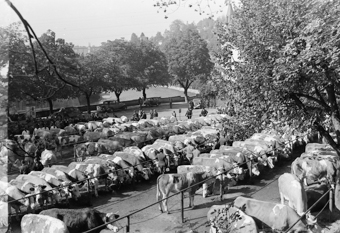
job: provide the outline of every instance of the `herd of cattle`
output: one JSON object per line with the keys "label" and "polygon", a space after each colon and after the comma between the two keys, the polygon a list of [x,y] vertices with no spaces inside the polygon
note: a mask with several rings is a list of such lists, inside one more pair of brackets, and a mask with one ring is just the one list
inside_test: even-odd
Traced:
{"label": "herd of cattle", "polygon": [[[216,179],[205,183],[203,195],[207,195],[212,192],[216,193],[216,188],[221,181],[225,189],[250,175],[259,175],[262,169],[266,166],[273,168],[278,161],[289,157],[295,147],[307,144],[306,152],[292,164],[292,172],[299,177],[306,177],[309,182],[333,176],[333,183],[338,170],[334,152],[323,144],[311,144],[311,134],[297,139],[295,135],[281,135],[270,132],[257,133],[244,141],[234,141],[232,146],[221,145],[219,149],[208,151],[210,147],[216,142],[217,136],[228,116],[217,114],[184,121],[176,121],[175,117],[129,122],[126,117],[116,118],[107,118],[102,121],[93,121],[67,126],[63,129],[35,129],[32,136],[24,131],[22,135],[18,135],[12,140],[7,140],[1,147],[0,159],[4,165],[9,164],[15,165],[20,158],[25,158],[29,163],[43,144],[40,156],[40,160],[44,166],[43,171],[32,171],[27,174],[22,174],[10,181],[4,180],[0,181],[1,207],[11,205],[18,215],[22,206],[27,207],[27,212],[34,213],[46,205],[59,203],[65,200],[73,199],[77,201],[82,195],[82,190],[90,190],[98,197],[98,191],[102,186],[106,190],[116,190],[125,185],[144,180],[149,180],[151,176],[160,174],[156,153],[162,148],[170,163],[177,167],[177,174],[165,174],[158,177],[157,182],[157,198],[168,196],[170,191],[178,191],[206,178],[218,175]],[[84,220],[82,211],[74,210],[52,209],[43,211],[40,215],[33,214],[25,215],[21,222],[22,226],[35,221],[50,221],[40,219],[41,215],[55,216],[56,210],[62,217],[62,221],[70,232],[82,232],[119,217],[112,213],[104,214],[92,209],[86,209],[90,214]],[[189,144],[195,145],[203,152],[193,159],[191,165],[182,165],[184,158],[180,153]],[[63,157],[63,148],[70,144],[74,144],[73,152],[76,160],[67,166],[56,165]],[[282,198],[289,199],[290,206],[296,209],[291,203],[305,207],[300,200],[290,199],[293,188],[288,190],[288,194],[282,193]],[[190,205],[193,205],[193,195],[198,187],[190,189]],[[275,223],[259,220],[275,228]],[[110,230],[118,230],[113,226],[108,224]],[[328,163],[332,164],[335,169],[329,169]],[[164,200],[164,210],[168,211]],[[306,211],[298,209],[299,214]],[[252,214],[245,211],[244,216]],[[298,179],[300,186],[304,185]],[[266,205],[260,204],[262,208]]]}
{"label": "herd of cattle", "polygon": [[[258,200],[245,196],[238,197],[230,204],[212,206],[208,212],[207,217],[211,224],[210,233],[223,232],[239,232],[243,233],[250,232],[260,232],[260,229],[266,229],[277,232],[286,232],[289,228],[291,232],[323,232],[323,229],[317,224],[317,220],[311,212],[318,212],[328,205],[334,206],[340,211],[340,163],[339,158],[334,149],[327,144],[315,143],[308,143],[305,147],[305,151],[301,156],[296,158],[291,165],[291,172],[282,174],[278,179],[278,187],[281,203],[277,203]],[[326,193],[332,191],[330,195]],[[309,213],[308,208],[312,208]],[[331,200],[335,200],[333,204]]]}

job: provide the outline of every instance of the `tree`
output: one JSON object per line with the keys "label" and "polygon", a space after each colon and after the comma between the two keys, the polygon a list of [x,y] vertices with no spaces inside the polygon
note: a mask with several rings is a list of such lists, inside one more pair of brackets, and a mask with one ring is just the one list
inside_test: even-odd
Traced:
{"label": "tree", "polygon": [[130,42],[138,44],[136,43],[139,43],[139,39],[137,35],[134,33],[132,33],[130,40]]}
{"label": "tree", "polygon": [[198,79],[204,80],[209,77],[214,65],[210,60],[209,52],[206,41],[201,38],[197,30],[193,24],[183,26],[176,21],[169,27],[173,28],[166,34],[166,38],[163,49],[164,49],[168,62],[169,72],[173,77],[184,89],[184,94],[187,102],[188,100],[188,94],[187,92],[191,84]]}
{"label": "tree", "polygon": [[[66,88],[66,83],[56,77],[55,70],[47,61],[43,53],[38,47],[37,43],[33,43],[35,50],[35,59],[31,60],[32,54],[28,46],[26,46],[27,39],[20,34],[15,34],[9,27],[8,32],[12,33],[10,45],[10,77],[9,84],[11,90],[9,94],[10,101],[21,100],[47,101],[49,104],[51,114],[53,111],[53,106],[52,101],[58,98],[66,98],[71,97],[73,93],[70,88]],[[55,39],[55,32],[49,31],[40,37],[41,42],[48,52],[50,56],[58,67],[58,71],[64,75],[64,76],[74,68],[72,62],[76,55],[72,49],[73,45],[67,43],[62,39]],[[16,30],[18,30],[18,26],[12,25]]]}
{"label": "tree", "polygon": [[98,52],[99,57],[105,72],[104,78],[107,85],[105,85],[104,90],[109,91],[113,91],[117,97],[117,101],[120,102],[120,96],[123,91],[130,89],[133,85],[133,74],[134,76],[133,68],[130,62],[133,58],[135,54],[131,42],[120,39],[121,40],[107,41],[106,43],[102,43],[101,48]]}
{"label": "tree", "polygon": [[150,38],[150,40],[155,46],[159,46],[163,43],[164,39],[163,34],[162,36],[161,32],[157,32],[156,35],[156,36]]}
{"label": "tree", "polygon": [[146,89],[154,85],[166,85],[170,82],[170,78],[168,71],[167,61],[164,53],[155,45],[145,37],[140,38],[138,43],[132,43],[134,47],[133,46],[134,56],[130,60],[133,69],[135,80],[135,84],[134,88],[142,92],[144,100],[146,97]]}
{"label": "tree", "polygon": [[78,66],[77,75],[75,76],[74,83],[76,83],[77,87],[76,89],[85,96],[87,104],[88,113],[91,113],[90,100],[91,96],[95,94],[100,94],[104,90],[106,85],[104,77],[106,73],[104,68],[97,53],[93,54],[90,53],[85,56],[80,56],[78,59]]}
{"label": "tree", "polygon": [[[235,10],[232,21],[228,24],[220,26],[220,41],[223,46],[223,50],[218,59],[224,77],[222,81],[230,92],[238,93],[238,100],[243,106],[260,107],[262,118],[272,117],[275,112],[284,112],[286,117],[284,121],[297,122],[301,125],[313,125],[338,153],[340,156],[340,117],[338,101],[340,92],[339,73],[340,49],[338,24],[340,24],[340,1],[275,0],[269,1],[261,0],[257,1],[241,0],[241,7]],[[329,117],[331,118],[332,126],[337,138],[337,144],[332,138],[327,130],[327,126],[325,120]],[[235,47],[239,51],[242,62],[237,62],[231,57]]]}

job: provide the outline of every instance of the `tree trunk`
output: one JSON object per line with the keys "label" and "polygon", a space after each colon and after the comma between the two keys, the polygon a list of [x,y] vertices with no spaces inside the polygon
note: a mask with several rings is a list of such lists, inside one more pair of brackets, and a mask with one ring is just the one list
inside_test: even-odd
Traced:
{"label": "tree trunk", "polygon": [[53,101],[51,99],[47,99],[48,105],[49,103],[49,108],[50,114],[53,114]]}
{"label": "tree trunk", "polygon": [[91,95],[87,93],[85,93],[86,100],[87,104],[87,111],[89,115],[91,113],[91,109],[90,100]]}
{"label": "tree trunk", "polygon": [[184,86],[184,88],[185,102],[188,103],[189,102],[188,99],[189,101],[188,92],[188,88],[185,88]]}
{"label": "tree trunk", "polygon": [[115,94],[118,102],[120,103],[120,96],[122,92],[118,91],[115,91]]}
{"label": "tree trunk", "polygon": [[143,88],[142,92],[144,100],[147,98],[146,95],[146,88]]}

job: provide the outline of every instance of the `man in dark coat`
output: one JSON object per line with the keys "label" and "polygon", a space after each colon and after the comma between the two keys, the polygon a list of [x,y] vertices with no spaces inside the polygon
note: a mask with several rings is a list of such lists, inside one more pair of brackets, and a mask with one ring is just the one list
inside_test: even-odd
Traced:
{"label": "man in dark coat", "polygon": [[189,108],[186,113],[185,116],[187,116],[188,119],[191,119],[192,117],[192,109]]}

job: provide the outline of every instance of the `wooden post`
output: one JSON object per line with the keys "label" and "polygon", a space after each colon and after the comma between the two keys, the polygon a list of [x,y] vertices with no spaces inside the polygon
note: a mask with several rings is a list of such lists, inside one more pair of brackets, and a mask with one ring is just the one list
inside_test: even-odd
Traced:
{"label": "wooden post", "polygon": [[127,221],[126,232],[129,233],[130,231],[130,215],[127,216]]}
{"label": "wooden post", "polygon": [[182,190],[181,195],[181,213],[182,223],[185,223],[184,214],[184,193]]}
{"label": "wooden post", "polygon": [[330,212],[333,212],[333,185],[330,186],[332,186],[330,191],[329,194],[329,208]]}
{"label": "wooden post", "polygon": [[223,199],[224,192],[223,191],[223,173],[221,174],[220,183],[220,201],[224,200]]}
{"label": "wooden post", "polygon": [[90,179],[87,179],[87,183],[88,187],[87,188],[88,190],[86,191],[88,191],[90,203],[92,204],[92,196],[90,184]]}

